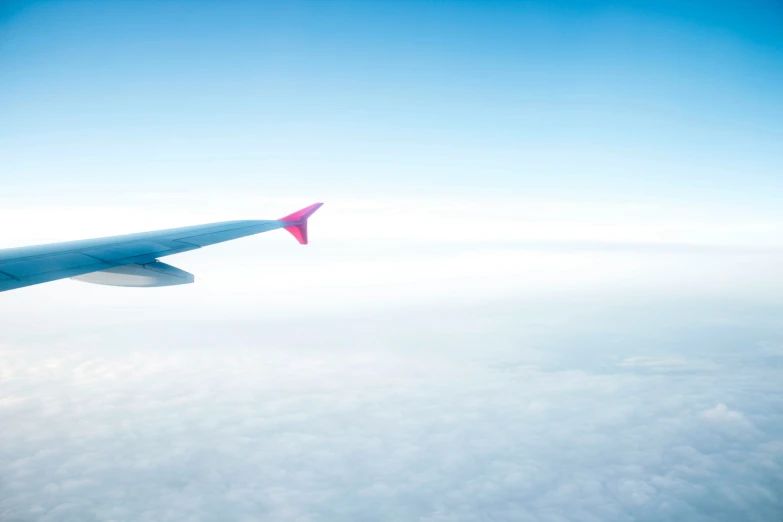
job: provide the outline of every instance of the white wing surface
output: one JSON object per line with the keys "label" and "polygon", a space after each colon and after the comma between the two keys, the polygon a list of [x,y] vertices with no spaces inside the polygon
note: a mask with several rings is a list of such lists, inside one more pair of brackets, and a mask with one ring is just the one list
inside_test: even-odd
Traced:
{"label": "white wing surface", "polygon": [[159,258],[230,240],[282,228],[288,230],[302,244],[307,244],[307,219],[323,204],[317,203],[278,220],[261,220],[233,221],[103,238],[0,250],[0,292],[60,279],[72,277],[83,281],[120,286],[160,286],[193,282],[193,277],[186,272],[157,261]]}

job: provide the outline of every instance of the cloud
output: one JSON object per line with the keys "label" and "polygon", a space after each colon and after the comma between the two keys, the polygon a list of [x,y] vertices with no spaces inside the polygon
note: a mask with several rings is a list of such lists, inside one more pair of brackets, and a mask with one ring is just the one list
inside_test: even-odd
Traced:
{"label": "cloud", "polygon": [[719,403],[714,408],[708,409],[702,412],[702,417],[710,421],[719,422],[725,422],[732,423],[745,422],[745,416],[740,412],[729,409],[725,404]]}
{"label": "cloud", "polygon": [[[720,365],[692,376],[597,371],[575,365],[567,350],[591,342],[586,336],[542,351],[532,342],[511,341],[520,324],[511,312],[508,321],[482,320],[469,312],[381,318],[347,317],[304,323],[143,325],[61,336],[59,341],[1,351],[0,419],[0,517],[5,522],[92,520],[176,521],[262,520],[579,521],[775,520],[781,513],[783,420],[772,393],[781,377],[779,369],[753,364],[753,353],[741,366]],[[716,429],[715,424],[753,423],[754,429]],[[591,357],[608,363],[617,354],[591,350]],[[687,360],[694,354],[670,352],[672,357]],[[293,324],[307,324],[307,329],[291,329]]]}
{"label": "cloud", "polygon": [[617,364],[622,367],[636,367],[659,368],[667,368],[684,366],[688,364],[686,360],[675,357],[662,358],[638,356],[624,359],[624,360]]}

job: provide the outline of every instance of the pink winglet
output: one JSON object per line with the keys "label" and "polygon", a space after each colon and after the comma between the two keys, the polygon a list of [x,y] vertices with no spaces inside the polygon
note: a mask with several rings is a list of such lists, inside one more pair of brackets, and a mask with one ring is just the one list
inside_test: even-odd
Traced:
{"label": "pink winglet", "polygon": [[300,244],[304,245],[308,244],[307,225],[307,219],[324,204],[322,203],[316,203],[312,205],[279,219],[279,221],[292,223],[288,226],[283,227],[296,238]]}

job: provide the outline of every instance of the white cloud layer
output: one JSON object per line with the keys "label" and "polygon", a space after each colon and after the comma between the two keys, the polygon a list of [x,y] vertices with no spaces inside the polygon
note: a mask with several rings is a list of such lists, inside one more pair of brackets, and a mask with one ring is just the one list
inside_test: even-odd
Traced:
{"label": "white cloud layer", "polygon": [[702,342],[678,348],[659,329],[610,327],[596,334],[594,317],[572,322],[568,330],[540,315],[508,306],[504,309],[456,311],[243,323],[229,325],[175,324],[93,329],[28,339],[28,346],[5,345],[0,354],[0,517],[4,522],[99,521],[457,521],[777,521],[783,514],[783,417],[779,394],[783,361],[744,338],[725,350]]}

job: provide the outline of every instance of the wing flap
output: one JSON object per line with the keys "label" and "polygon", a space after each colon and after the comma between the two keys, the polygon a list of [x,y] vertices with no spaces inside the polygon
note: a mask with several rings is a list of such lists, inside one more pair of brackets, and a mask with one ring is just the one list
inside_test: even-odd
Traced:
{"label": "wing flap", "polygon": [[82,275],[88,273],[110,268],[114,266],[106,263],[99,262],[98,264],[75,267],[41,273],[37,273],[28,277],[20,279],[4,279],[0,280],[0,292],[24,287],[71,277]]}
{"label": "wing flap", "polygon": [[25,259],[0,263],[0,271],[17,279],[22,279],[33,276],[62,270],[85,267],[104,264],[101,260],[81,253],[67,253],[49,256]]}
{"label": "wing flap", "polygon": [[144,255],[158,254],[176,249],[174,247],[151,241],[138,241],[88,249],[83,251],[84,254],[97,258],[103,261],[114,261],[121,260],[126,258]]}

